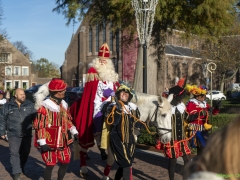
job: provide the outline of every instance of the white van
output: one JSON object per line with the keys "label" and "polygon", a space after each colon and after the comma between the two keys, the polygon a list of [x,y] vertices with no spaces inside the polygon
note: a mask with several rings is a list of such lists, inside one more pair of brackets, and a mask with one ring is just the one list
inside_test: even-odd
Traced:
{"label": "white van", "polygon": [[240,91],[240,84],[238,83],[232,83],[234,84],[230,84],[228,90],[231,91]]}

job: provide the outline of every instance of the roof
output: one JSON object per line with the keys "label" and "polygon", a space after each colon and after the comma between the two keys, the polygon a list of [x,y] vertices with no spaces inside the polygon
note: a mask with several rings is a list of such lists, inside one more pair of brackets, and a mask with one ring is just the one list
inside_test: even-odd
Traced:
{"label": "roof", "polygon": [[185,56],[194,57],[201,58],[200,55],[201,54],[196,54],[196,51],[195,53],[192,51],[193,50],[187,47],[176,46],[168,44],[167,43],[165,50],[166,50],[166,54],[169,54],[181,56]]}

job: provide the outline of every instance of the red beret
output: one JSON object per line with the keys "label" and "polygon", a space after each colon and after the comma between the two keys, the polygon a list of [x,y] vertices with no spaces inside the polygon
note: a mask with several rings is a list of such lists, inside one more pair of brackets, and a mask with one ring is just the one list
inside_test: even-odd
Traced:
{"label": "red beret", "polygon": [[110,56],[110,51],[108,46],[107,43],[104,43],[101,47],[98,54],[99,58],[109,58]]}
{"label": "red beret", "polygon": [[52,79],[53,80],[49,83],[48,87],[50,91],[62,91],[66,89],[67,85],[64,81],[58,78],[56,78]]}

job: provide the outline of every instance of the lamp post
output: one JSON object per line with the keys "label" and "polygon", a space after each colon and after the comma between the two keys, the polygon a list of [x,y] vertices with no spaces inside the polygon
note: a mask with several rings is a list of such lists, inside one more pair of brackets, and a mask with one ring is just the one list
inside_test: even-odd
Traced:
{"label": "lamp post", "polygon": [[139,41],[143,48],[143,93],[147,93],[147,46],[150,40],[153,24],[155,13],[155,9],[157,5],[158,1],[159,0],[132,0],[132,5],[135,11],[136,21],[137,25],[137,29]]}

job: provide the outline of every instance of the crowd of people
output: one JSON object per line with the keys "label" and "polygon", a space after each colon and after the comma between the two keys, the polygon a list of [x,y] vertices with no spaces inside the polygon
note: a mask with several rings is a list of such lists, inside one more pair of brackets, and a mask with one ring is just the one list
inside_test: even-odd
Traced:
{"label": "crowd of people", "polygon": [[[43,176],[44,180],[50,180],[54,166],[59,162],[58,180],[63,180],[70,162],[71,156],[71,144],[75,141],[79,149],[80,165],[79,169],[81,178],[88,178],[88,169],[86,160],[88,149],[92,147],[96,144],[100,152],[102,160],[107,159],[102,178],[104,180],[108,180],[112,164],[116,162],[119,167],[115,176],[115,180],[132,180],[132,165],[134,158],[136,141],[133,129],[136,122],[135,118],[139,118],[140,114],[137,105],[130,102],[133,96],[132,89],[126,85],[118,83],[118,74],[115,72],[113,64],[110,58],[110,49],[105,42],[99,50],[98,57],[93,60],[87,74],[83,96],[70,107],[64,100],[65,93],[67,85],[62,79],[54,78],[49,82],[41,86],[35,96],[35,104],[27,100],[23,89],[19,88],[15,89],[13,98],[7,92],[5,98],[3,96],[4,92],[0,90],[0,138],[9,142],[11,172],[14,180],[19,180],[23,179],[25,172],[24,168],[31,149],[32,135],[34,138],[34,146],[40,150],[45,167]],[[171,102],[172,107],[171,124],[172,122],[171,141],[164,145],[164,154],[169,160],[168,172],[170,180],[174,180],[174,175],[177,158],[182,157],[184,161],[185,170],[183,176],[184,179],[209,179],[208,176],[212,179],[224,179],[218,174],[236,174],[240,172],[237,160],[234,156],[238,153],[238,149],[233,145],[238,141],[239,135],[240,121],[237,120],[227,126],[209,137],[209,130],[212,128],[208,121],[209,114],[216,115],[220,112],[221,101],[217,102],[215,106],[211,107],[205,100],[207,90],[202,86],[190,85],[186,84],[186,78],[180,79],[177,85],[167,90],[169,95],[173,93],[173,98]],[[197,148],[197,158],[190,160],[191,148]],[[192,97],[185,105],[182,100],[188,92]],[[49,138],[53,137],[51,133],[57,133],[57,139],[52,139],[54,143],[50,143]],[[233,175],[230,179],[237,179]],[[36,130],[33,136],[32,129]]]}

